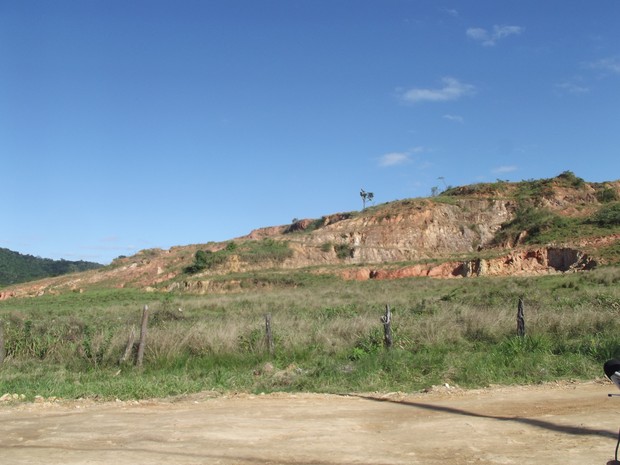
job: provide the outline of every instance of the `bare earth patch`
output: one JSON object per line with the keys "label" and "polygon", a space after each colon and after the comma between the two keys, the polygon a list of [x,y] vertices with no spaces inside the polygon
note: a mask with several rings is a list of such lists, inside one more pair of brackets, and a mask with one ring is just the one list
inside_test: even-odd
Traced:
{"label": "bare earth patch", "polygon": [[177,399],[133,402],[93,402],[89,401],[21,403],[0,405],[0,461],[7,464],[216,464],[324,465],[331,464],[479,464],[605,465],[613,459],[620,422],[620,399],[606,396],[614,387],[604,382],[564,383],[525,387],[506,387],[467,391],[440,388],[424,394],[385,394],[331,395],[313,394],[221,395],[206,393]]}

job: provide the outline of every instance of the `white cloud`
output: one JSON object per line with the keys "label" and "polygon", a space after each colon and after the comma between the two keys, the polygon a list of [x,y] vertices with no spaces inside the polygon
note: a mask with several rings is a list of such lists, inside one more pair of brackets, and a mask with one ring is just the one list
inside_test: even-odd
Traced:
{"label": "white cloud", "polygon": [[475,40],[485,41],[489,39],[489,34],[486,29],[480,28],[470,28],[466,30],[466,35],[471,38]]}
{"label": "white cloud", "polygon": [[587,93],[591,90],[587,87],[579,84],[578,81],[573,80],[571,81],[565,81],[554,86],[559,90],[566,93],[577,95]]}
{"label": "white cloud", "polygon": [[499,39],[513,35],[519,35],[523,30],[523,28],[519,26],[500,26],[494,25],[494,32],[493,37]]}
{"label": "white cloud", "polygon": [[415,103],[424,101],[437,102],[455,100],[463,96],[475,94],[475,87],[472,85],[463,83],[452,77],[443,77],[442,81],[444,85],[442,88],[432,89],[414,88],[404,92],[402,96],[403,100],[409,103]]}
{"label": "white cloud", "polygon": [[379,165],[383,167],[400,165],[408,163],[411,161],[409,152],[391,152],[381,156],[379,160]]}
{"label": "white cloud", "polygon": [[448,120],[460,123],[464,123],[464,119],[462,116],[456,115],[446,114],[442,116],[444,117],[443,118]]}
{"label": "white cloud", "polygon": [[604,71],[608,71],[616,74],[620,74],[620,58],[616,57],[607,57],[609,58],[604,58],[597,61],[589,64],[590,68],[599,69]]}
{"label": "white cloud", "polygon": [[483,28],[470,28],[466,30],[466,35],[472,39],[481,42],[483,46],[494,46],[498,40],[499,40],[512,35],[518,35],[523,32],[523,28],[519,26],[502,26],[494,25],[492,31],[489,31]]}
{"label": "white cloud", "polygon": [[493,173],[498,174],[513,172],[517,170],[517,166],[511,165],[509,166],[501,166],[492,170]]}
{"label": "white cloud", "polygon": [[459,16],[459,12],[455,9],[446,9],[445,12],[451,16],[453,17],[457,17]]}

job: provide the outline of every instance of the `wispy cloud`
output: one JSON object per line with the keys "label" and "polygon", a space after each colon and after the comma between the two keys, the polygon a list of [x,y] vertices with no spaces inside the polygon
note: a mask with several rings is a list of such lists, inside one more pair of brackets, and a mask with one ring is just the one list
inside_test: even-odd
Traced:
{"label": "wispy cloud", "polygon": [[555,85],[555,88],[561,92],[576,95],[584,94],[590,92],[590,88],[586,86],[581,83],[582,79],[574,79],[570,80],[567,80]]}
{"label": "wispy cloud", "polygon": [[504,26],[494,25],[492,31],[482,28],[470,28],[466,30],[466,35],[472,39],[482,43],[483,46],[495,46],[498,41],[506,37],[513,35],[518,35],[523,32],[524,28],[517,26]]}
{"label": "wispy cloud", "polygon": [[469,84],[463,83],[452,77],[445,77],[441,79],[443,87],[434,89],[414,88],[406,91],[402,94],[402,98],[405,102],[412,103],[425,102],[423,101],[434,102],[439,102],[455,100],[461,97],[474,94],[475,92],[475,87]]}
{"label": "wispy cloud", "polygon": [[482,28],[468,28],[466,31],[466,35],[471,38],[475,40],[482,41],[488,41],[489,39],[489,34],[487,30]]}
{"label": "wispy cloud", "polygon": [[444,11],[449,15],[453,17],[457,17],[459,16],[459,12],[455,9],[445,9]]}
{"label": "wispy cloud", "polygon": [[588,64],[590,68],[611,72],[615,74],[620,74],[620,57],[609,57],[608,58],[604,58]]}
{"label": "wispy cloud", "polygon": [[416,146],[404,151],[395,152],[391,152],[381,155],[378,159],[378,166],[383,167],[397,166],[407,164],[413,162],[413,155],[418,154],[429,151],[429,149],[425,147],[421,146]]}
{"label": "wispy cloud", "polygon": [[411,157],[410,153],[406,152],[391,152],[383,155],[379,158],[379,166],[384,167],[394,166],[401,165],[411,162]]}
{"label": "wispy cloud", "polygon": [[462,116],[449,114],[446,114],[442,116],[444,117],[442,118],[459,123],[464,123],[464,119]]}
{"label": "wispy cloud", "polygon": [[501,166],[496,168],[492,170],[493,173],[498,174],[502,174],[516,171],[519,167],[512,165],[508,165],[510,166]]}

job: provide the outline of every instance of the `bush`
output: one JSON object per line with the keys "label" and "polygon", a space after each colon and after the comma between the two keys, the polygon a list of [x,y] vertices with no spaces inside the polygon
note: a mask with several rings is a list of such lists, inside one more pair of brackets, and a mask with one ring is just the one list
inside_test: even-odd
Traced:
{"label": "bush", "polygon": [[354,253],[354,249],[352,248],[347,244],[338,244],[334,246],[334,249],[338,258],[341,259],[352,258]]}
{"label": "bush", "polygon": [[503,224],[494,239],[495,243],[502,243],[511,238],[515,238],[520,232],[527,231],[528,235],[525,241],[529,243],[535,242],[542,234],[552,229],[558,228],[559,229],[567,227],[571,223],[569,219],[562,217],[548,210],[529,206],[518,209],[513,219]]}
{"label": "bush", "polygon": [[545,198],[553,195],[553,186],[550,179],[530,180],[525,180],[518,184],[518,188],[516,196],[521,202],[529,202],[543,198]]}
{"label": "bush", "polygon": [[591,221],[599,226],[604,227],[612,227],[620,225],[620,202],[615,202],[610,204],[606,205],[599,209],[597,213],[592,217]]}
{"label": "bush", "polygon": [[620,200],[620,199],[615,189],[605,186],[598,190],[595,195],[598,201],[602,203],[607,203],[615,201]]}
{"label": "bush", "polygon": [[585,181],[581,178],[576,176],[572,171],[565,171],[558,175],[557,178],[561,184],[566,186],[578,188],[585,186]]}
{"label": "bush", "polygon": [[198,250],[195,254],[194,260],[193,264],[185,268],[185,272],[192,274],[197,273],[206,269],[211,269],[222,263],[226,260],[226,254],[224,251],[214,252],[207,250]]}
{"label": "bush", "polygon": [[330,242],[326,242],[320,245],[322,246],[320,247],[321,251],[327,253],[332,251],[333,249],[333,244]]}

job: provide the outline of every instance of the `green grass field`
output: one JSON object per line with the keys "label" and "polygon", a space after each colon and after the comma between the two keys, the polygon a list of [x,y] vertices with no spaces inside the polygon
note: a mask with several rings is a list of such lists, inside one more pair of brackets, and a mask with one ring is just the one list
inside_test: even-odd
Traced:
{"label": "green grass field", "polygon": [[[1,301],[0,309],[6,357],[0,368],[0,393],[18,393],[32,400],[35,396],[72,398],[133,399],[168,396],[207,390],[255,392],[286,391],[340,392],[396,391],[410,392],[445,383],[466,388],[500,384],[526,384],[562,379],[590,379],[602,376],[602,362],[620,354],[620,268],[606,268],[584,273],[522,278],[482,278],[441,280],[424,278],[355,282],[297,272],[257,279],[257,285],[232,294],[202,295],[144,293],[136,290],[107,290]],[[143,367],[138,369],[130,362],[120,363],[132,326],[138,331],[143,305],[150,307],[149,327]],[[393,312],[394,347],[390,350],[383,348],[383,326],[380,319],[387,303]],[[526,337],[516,337],[516,315],[519,296],[525,303]],[[271,314],[275,349],[270,355],[265,342],[265,314]]]}

